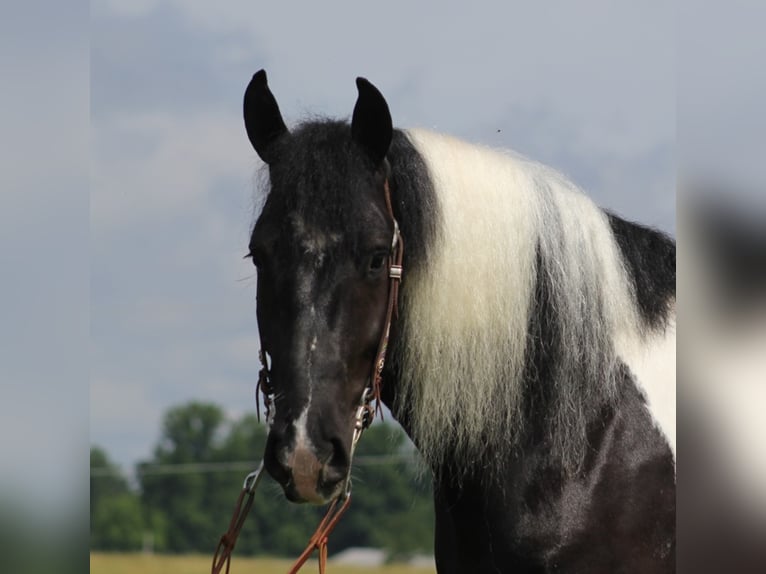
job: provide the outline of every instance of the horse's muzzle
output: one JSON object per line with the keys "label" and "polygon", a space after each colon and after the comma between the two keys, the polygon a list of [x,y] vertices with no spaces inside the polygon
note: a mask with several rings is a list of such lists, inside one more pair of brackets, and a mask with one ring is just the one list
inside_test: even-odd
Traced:
{"label": "horse's muzzle", "polygon": [[264,464],[267,471],[282,487],[288,500],[298,503],[324,504],[335,498],[340,494],[348,472],[348,458],[340,441],[333,440],[328,446],[329,455],[323,457],[324,461],[320,460],[313,448],[307,445],[300,445],[290,450],[278,446],[278,441],[269,439],[265,455]]}

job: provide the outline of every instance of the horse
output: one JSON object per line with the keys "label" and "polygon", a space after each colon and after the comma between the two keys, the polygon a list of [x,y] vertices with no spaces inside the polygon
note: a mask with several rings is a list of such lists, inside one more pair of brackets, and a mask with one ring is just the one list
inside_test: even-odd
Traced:
{"label": "horse", "polygon": [[[420,129],[394,129],[389,106],[380,91],[363,77],[356,80],[358,94],[351,120],[311,119],[288,130],[263,69],[247,85],[243,107],[246,133],[267,174],[263,205],[252,229],[248,251],[257,269],[256,313],[271,402],[264,465],[291,502],[325,504],[341,496],[351,465],[360,405],[368,404],[377,368],[375,392],[412,439],[433,479],[435,511],[435,559],[438,572],[672,572],[675,556],[675,243],[670,236],[597,207],[582,191],[556,171],[524,157]],[[404,246],[401,281],[393,284],[393,253]],[[401,285],[392,310],[391,292]]]}

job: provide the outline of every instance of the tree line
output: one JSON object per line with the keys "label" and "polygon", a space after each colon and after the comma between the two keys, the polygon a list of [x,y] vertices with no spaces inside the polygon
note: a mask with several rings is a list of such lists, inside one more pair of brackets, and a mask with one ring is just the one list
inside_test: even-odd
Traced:
{"label": "tree line", "polygon": [[[266,444],[266,427],[250,414],[228,421],[221,407],[213,404],[194,402],[169,409],[164,415],[160,438],[149,460],[139,462],[135,468],[136,484],[131,483],[100,446],[90,446],[90,546],[93,551],[135,551],[143,549],[167,553],[211,553],[229,521],[233,507],[248,469],[240,461],[252,461],[253,470]],[[433,506],[430,481],[423,476],[411,445],[401,428],[377,421],[365,433],[358,445],[353,473],[352,503],[330,538],[330,553],[356,546],[371,546],[385,549],[391,558],[403,557],[418,552],[433,553]],[[276,483],[266,474],[257,492],[253,507],[237,543],[236,553],[246,555],[294,556],[302,551],[324,512],[324,508],[288,503]]]}

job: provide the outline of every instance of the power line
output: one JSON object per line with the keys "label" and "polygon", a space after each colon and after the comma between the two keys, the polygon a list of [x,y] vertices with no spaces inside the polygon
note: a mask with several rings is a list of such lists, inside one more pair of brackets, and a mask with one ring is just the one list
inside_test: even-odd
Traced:
{"label": "power line", "polygon": [[[183,463],[161,464],[152,464],[136,467],[135,472],[136,476],[187,474],[198,474],[241,471],[246,472],[254,469],[258,465],[251,461],[232,461],[228,462]],[[403,453],[399,454],[373,455],[356,456],[352,464],[362,466],[377,466],[406,463],[415,464],[420,460],[415,453]],[[117,467],[91,467],[90,472],[91,478],[97,478],[124,475],[123,471]]]}

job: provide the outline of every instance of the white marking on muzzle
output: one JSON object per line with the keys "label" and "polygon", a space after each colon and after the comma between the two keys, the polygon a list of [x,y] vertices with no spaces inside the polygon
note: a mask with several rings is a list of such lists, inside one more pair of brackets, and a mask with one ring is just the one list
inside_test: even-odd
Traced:
{"label": "white marking on muzzle", "polygon": [[318,504],[325,502],[324,497],[318,493],[317,486],[321,471],[322,464],[317,457],[307,430],[307,417],[309,407],[308,403],[301,414],[293,423],[295,431],[295,444],[288,460],[288,464],[292,470],[292,481],[296,493],[305,501]]}
{"label": "white marking on muzzle", "polygon": [[305,449],[314,452],[313,445],[308,435],[307,424],[307,417],[311,398],[309,395],[309,400],[298,418],[294,420],[293,424],[295,433],[295,439],[294,450],[301,449]]}

